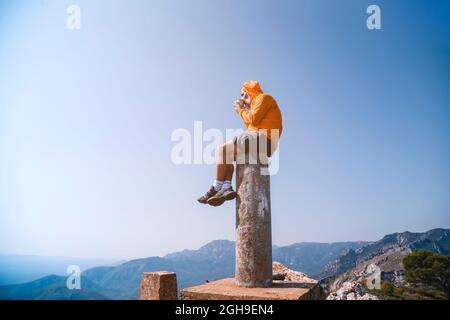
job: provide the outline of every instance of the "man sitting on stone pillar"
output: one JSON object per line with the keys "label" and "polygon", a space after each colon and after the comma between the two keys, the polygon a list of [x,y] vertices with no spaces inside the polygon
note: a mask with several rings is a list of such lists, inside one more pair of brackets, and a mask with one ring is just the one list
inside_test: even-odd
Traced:
{"label": "man sitting on stone pillar", "polygon": [[271,156],[278,146],[278,142],[282,132],[282,115],[277,103],[272,96],[262,91],[258,82],[251,80],[244,83],[240,93],[241,98],[234,103],[234,108],[243,121],[247,131],[242,134],[237,136],[218,147],[216,155],[216,177],[212,185],[205,195],[204,195],[197,200],[201,203],[215,206],[219,206],[228,200],[232,200],[236,197],[236,193],[232,188],[231,183],[234,170],[233,160],[239,162],[247,156],[252,159],[263,162],[261,155],[266,155],[266,161]]}

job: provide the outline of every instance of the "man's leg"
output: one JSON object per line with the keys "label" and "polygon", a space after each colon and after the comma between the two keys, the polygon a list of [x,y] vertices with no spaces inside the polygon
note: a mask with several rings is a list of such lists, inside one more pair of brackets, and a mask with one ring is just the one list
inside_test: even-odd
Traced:
{"label": "man's leg", "polygon": [[[235,193],[231,186],[232,176],[233,176],[234,168],[233,161],[235,160],[237,149],[233,139],[223,144],[218,146],[216,154],[216,178],[212,186],[208,192],[203,196],[198,199],[199,202],[204,204],[208,203],[214,206],[217,206],[221,204],[226,200],[230,200],[235,197]],[[218,199],[213,199],[212,203],[209,203],[208,200],[216,196],[217,194]],[[225,190],[221,193],[218,193],[223,189]]]}
{"label": "man's leg", "polygon": [[214,184],[221,184],[221,189],[213,196],[207,200],[207,203],[213,206],[218,206],[227,200],[231,200],[236,197],[236,193],[233,189],[231,185],[232,178],[234,170],[233,160],[235,160],[237,149],[233,139],[219,146],[217,150],[216,171],[216,179]]}
{"label": "man's leg", "polygon": [[234,166],[233,164],[229,164],[228,166],[227,164],[226,176],[225,181],[232,181],[232,179],[234,171]]}
{"label": "man's leg", "polygon": [[231,181],[233,176],[234,168],[233,162],[236,158],[237,148],[233,141],[230,141],[226,143],[219,146],[217,151],[216,168],[216,180],[221,181]]}

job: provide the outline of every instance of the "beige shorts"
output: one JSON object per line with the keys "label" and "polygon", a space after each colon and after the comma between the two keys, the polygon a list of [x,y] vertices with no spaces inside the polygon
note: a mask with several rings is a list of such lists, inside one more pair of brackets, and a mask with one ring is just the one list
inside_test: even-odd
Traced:
{"label": "beige shorts", "polygon": [[[238,164],[245,163],[258,163],[258,161],[263,164],[267,164],[270,157],[275,149],[271,142],[263,133],[257,132],[245,132],[241,134],[236,136],[232,139],[226,142],[227,163],[229,163],[229,159],[234,159]],[[234,146],[236,146],[237,153],[236,158],[234,158]]]}

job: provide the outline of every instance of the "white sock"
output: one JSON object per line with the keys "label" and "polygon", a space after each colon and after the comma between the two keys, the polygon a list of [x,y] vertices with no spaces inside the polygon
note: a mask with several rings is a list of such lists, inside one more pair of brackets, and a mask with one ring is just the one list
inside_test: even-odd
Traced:
{"label": "white sock", "polygon": [[227,189],[231,187],[231,181],[227,180],[229,181],[224,181],[222,185],[222,189]]}
{"label": "white sock", "polygon": [[224,183],[224,181],[222,181],[214,180],[213,185],[216,191],[220,191]]}

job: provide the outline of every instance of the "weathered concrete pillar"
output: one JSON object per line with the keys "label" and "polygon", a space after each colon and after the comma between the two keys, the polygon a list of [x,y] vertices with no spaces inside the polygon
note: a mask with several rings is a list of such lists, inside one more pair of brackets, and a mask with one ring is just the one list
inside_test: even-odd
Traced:
{"label": "weathered concrete pillar", "polygon": [[164,271],[158,272],[144,272],[142,276],[141,286],[140,291],[140,300],[178,300],[176,273]]}
{"label": "weathered concrete pillar", "polygon": [[261,170],[267,170],[267,166],[260,164],[236,164],[236,182],[238,196],[236,202],[236,263],[235,280],[237,285],[243,287],[269,287],[272,283],[272,250],[271,227],[270,190],[270,175],[261,175]]}

